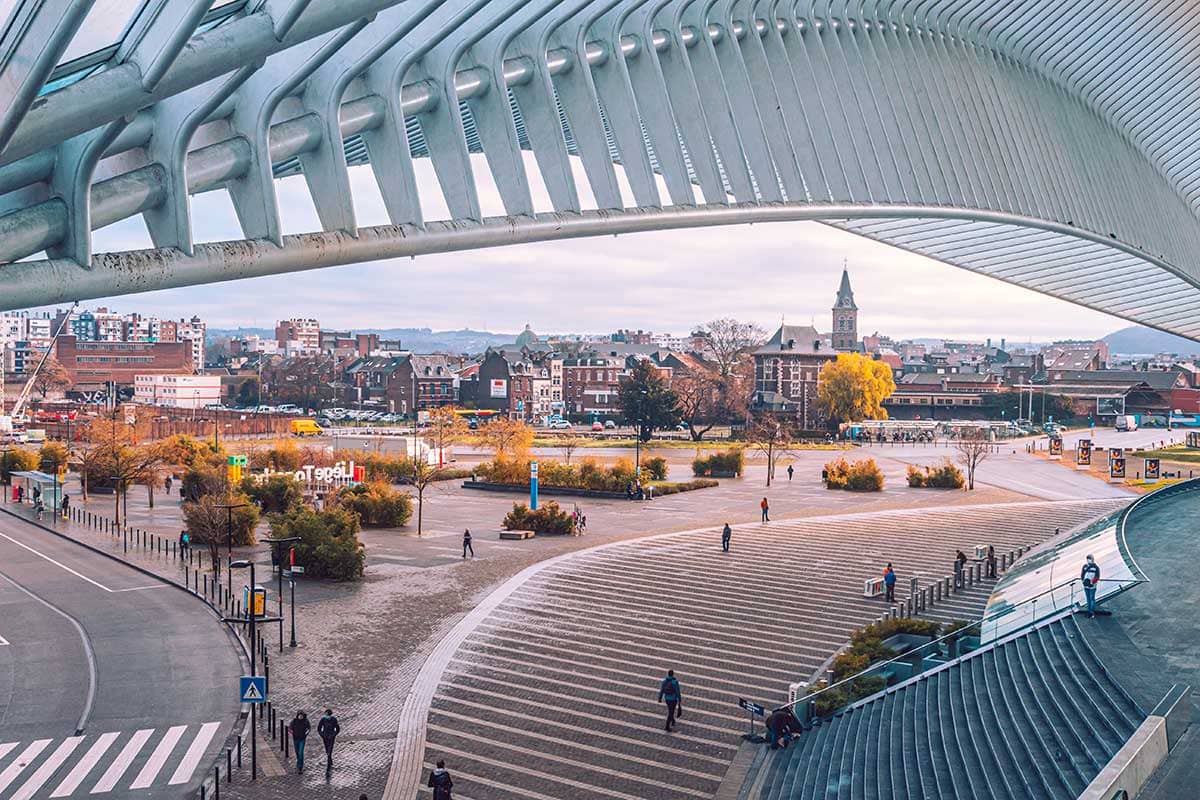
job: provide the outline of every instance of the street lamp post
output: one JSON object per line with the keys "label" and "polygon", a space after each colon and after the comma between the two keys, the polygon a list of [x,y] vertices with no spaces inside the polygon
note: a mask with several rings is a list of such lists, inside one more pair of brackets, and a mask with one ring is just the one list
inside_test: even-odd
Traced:
{"label": "street lamp post", "polygon": [[[230,573],[234,569],[249,568],[250,576],[250,591],[248,597],[247,613],[249,620],[250,677],[256,677],[256,593],[255,566],[253,560],[240,560],[236,562],[230,561],[229,566]],[[256,781],[257,773],[256,749],[257,713],[257,703],[251,703],[251,779]]]}
{"label": "street lamp post", "polygon": [[[282,589],[283,571],[282,550],[275,550],[276,546],[302,541],[301,537],[288,537],[269,540],[275,555],[274,560],[278,566],[278,594],[279,616],[283,618],[283,596]],[[291,587],[292,622],[291,641],[291,647],[296,646],[295,641],[294,585],[294,578],[290,579]],[[279,629],[279,651],[283,652],[283,626],[281,622]]]}
{"label": "street lamp post", "polygon": [[644,400],[638,404],[637,416],[635,430],[635,474],[640,483],[641,465],[640,458],[641,436],[641,424],[644,413],[644,404],[645,400],[648,396],[648,390],[640,390],[639,393]]}
{"label": "street lamp post", "polygon": [[1,462],[3,466],[4,478],[2,486],[2,490],[3,498],[1,502],[8,503],[8,488],[10,481],[9,474],[11,470],[11,466],[8,459],[10,450],[9,446],[6,444],[0,451],[3,456],[3,461]]}
{"label": "street lamp post", "polygon": [[227,591],[229,596],[232,597],[232,581],[231,577],[232,567],[232,510],[239,508],[246,507],[246,503],[240,503],[236,504],[221,504],[216,507],[227,509],[227,562],[229,566],[227,573]]}

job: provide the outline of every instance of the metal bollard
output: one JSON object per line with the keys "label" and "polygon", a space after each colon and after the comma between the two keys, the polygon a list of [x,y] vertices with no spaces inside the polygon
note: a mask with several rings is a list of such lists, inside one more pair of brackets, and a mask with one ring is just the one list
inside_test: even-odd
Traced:
{"label": "metal bollard", "polygon": [[206,796],[206,787],[203,783],[200,788],[200,800],[205,800]]}
{"label": "metal bollard", "polygon": [[982,564],[976,563],[974,566],[975,577],[976,583],[981,582],[983,577],[982,568]]}
{"label": "metal bollard", "polygon": [[207,596],[208,592],[208,577],[205,573],[203,584],[204,591],[204,595]]}
{"label": "metal bollard", "polygon": [[227,776],[230,776],[232,772],[232,748],[226,748]]}
{"label": "metal bollard", "polygon": [[242,738],[239,734],[237,741],[237,764],[239,771],[242,767]]}
{"label": "metal bollard", "polygon": [[942,582],[939,581],[936,585],[936,601],[942,601]]}
{"label": "metal bollard", "polygon": [[214,800],[219,800],[220,772],[219,765],[214,766]]}

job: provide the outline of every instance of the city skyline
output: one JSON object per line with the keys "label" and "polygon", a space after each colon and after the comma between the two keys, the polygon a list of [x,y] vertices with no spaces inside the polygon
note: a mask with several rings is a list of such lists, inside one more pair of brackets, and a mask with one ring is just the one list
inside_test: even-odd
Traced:
{"label": "city skyline", "polygon": [[[863,334],[877,331],[901,338],[1009,339],[1013,341],[1096,338],[1128,326],[1128,322],[813,222],[674,231],[535,244],[397,260],[91,301],[88,305],[152,308],[167,316],[198,313],[216,327],[271,327],[278,317],[311,315],[337,328],[428,327],[439,330],[520,331],[528,321],[540,332],[602,332],[614,325],[683,333],[710,319],[733,316],[773,330],[782,317],[796,323],[827,319],[844,261],[861,296]],[[241,238],[227,192],[214,191],[191,198],[198,242]],[[277,182],[284,232],[296,233],[320,228],[302,178],[292,177]],[[350,174],[360,226],[387,222],[379,191],[367,167],[354,167]],[[97,249],[118,250],[152,246],[139,216],[96,231]],[[427,160],[415,162],[422,198],[441,196]],[[502,214],[498,194],[492,186],[480,192],[484,215]],[[426,219],[446,218],[446,207],[425,206]],[[545,190],[534,186],[537,209],[549,207]],[[670,295],[687,292],[687,303],[672,303]]]}

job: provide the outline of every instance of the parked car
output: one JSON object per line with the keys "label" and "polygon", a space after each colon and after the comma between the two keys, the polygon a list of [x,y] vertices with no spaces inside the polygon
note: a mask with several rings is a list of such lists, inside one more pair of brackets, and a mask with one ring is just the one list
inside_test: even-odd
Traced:
{"label": "parked car", "polygon": [[611,420],[605,420],[604,425],[605,430],[613,430],[617,427],[614,421],[610,419]]}
{"label": "parked car", "polygon": [[568,430],[573,428],[573,424],[568,421],[563,419],[558,419],[549,421],[549,428],[559,430]]}
{"label": "parked car", "polygon": [[603,432],[605,426],[600,422],[595,420],[592,424],[591,429],[594,432]]}

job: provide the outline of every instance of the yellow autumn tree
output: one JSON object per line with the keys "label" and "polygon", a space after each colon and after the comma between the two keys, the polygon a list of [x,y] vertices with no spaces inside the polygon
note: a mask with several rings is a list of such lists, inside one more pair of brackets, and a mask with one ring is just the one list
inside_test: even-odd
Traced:
{"label": "yellow autumn tree", "polygon": [[883,401],[893,394],[896,388],[891,369],[887,364],[856,353],[840,353],[835,361],[827,362],[820,372],[818,382],[818,399],[830,418],[838,422],[849,422],[867,419],[887,419],[887,412],[882,406]]}

